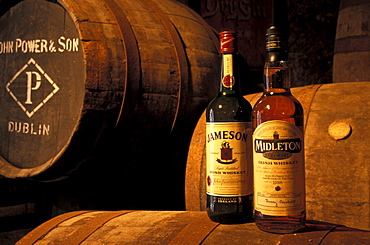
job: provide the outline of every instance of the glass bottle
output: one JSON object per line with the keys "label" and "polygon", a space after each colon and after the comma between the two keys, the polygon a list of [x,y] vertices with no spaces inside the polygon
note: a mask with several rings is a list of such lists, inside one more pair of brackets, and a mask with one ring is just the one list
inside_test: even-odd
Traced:
{"label": "glass bottle", "polygon": [[207,165],[206,169],[207,211],[209,217],[212,221],[225,224],[242,223],[249,221],[253,215],[253,175],[251,139],[252,135],[252,131],[251,114],[252,108],[250,104],[241,94],[238,74],[237,49],[237,34],[233,31],[225,31],[220,33],[220,51],[222,60],[221,67],[221,82],[219,94],[211,101],[206,110],[206,153]]}
{"label": "glass bottle", "polygon": [[304,227],[306,219],[305,206],[305,184],[303,127],[304,119],[303,109],[299,101],[291,94],[288,61],[287,42],[281,31],[276,26],[272,26],[267,29],[267,57],[264,70],[265,89],[261,97],[254,106],[252,114],[253,122],[253,154],[254,176],[254,198],[255,220],[257,227],[264,231],[275,233],[293,233]]}

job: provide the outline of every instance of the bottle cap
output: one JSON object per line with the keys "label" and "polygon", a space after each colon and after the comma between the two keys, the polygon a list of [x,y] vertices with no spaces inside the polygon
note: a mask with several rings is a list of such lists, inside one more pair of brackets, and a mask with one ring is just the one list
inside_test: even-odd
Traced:
{"label": "bottle cap", "polygon": [[220,39],[220,53],[236,53],[237,51],[237,35],[235,31],[223,31],[219,33]]}
{"label": "bottle cap", "polygon": [[287,42],[283,32],[277,27],[275,26],[271,26],[267,29],[266,34],[266,49],[268,52],[271,51],[284,50],[284,52],[287,48]]}

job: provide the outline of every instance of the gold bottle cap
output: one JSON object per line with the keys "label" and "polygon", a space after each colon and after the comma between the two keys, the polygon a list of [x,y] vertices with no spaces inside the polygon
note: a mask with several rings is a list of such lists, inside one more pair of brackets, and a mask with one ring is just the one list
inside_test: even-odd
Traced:
{"label": "gold bottle cap", "polygon": [[285,37],[283,32],[281,32],[279,28],[275,26],[271,26],[267,29],[266,34],[266,49],[269,53],[269,51],[282,50],[286,50],[287,48],[287,41]]}

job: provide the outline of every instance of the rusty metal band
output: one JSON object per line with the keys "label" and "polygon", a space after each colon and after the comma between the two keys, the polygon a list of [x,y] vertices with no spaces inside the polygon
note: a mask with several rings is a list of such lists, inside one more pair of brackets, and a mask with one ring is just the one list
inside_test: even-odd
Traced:
{"label": "rusty metal band", "polygon": [[307,112],[309,112],[315,98],[315,96],[317,92],[322,86],[322,84],[320,85],[314,85],[310,87],[311,89],[307,91],[304,91],[307,93],[303,96],[300,96],[300,101],[302,105],[305,116],[303,117],[305,118],[304,125],[304,133],[305,135],[308,123],[308,119],[309,120],[311,114]]}
{"label": "rusty metal band", "polygon": [[342,0],[341,2],[340,0],[340,5],[339,10],[341,10],[347,7],[358,5],[369,3],[369,1],[367,0]]}
{"label": "rusty metal band", "polygon": [[207,237],[219,224],[211,221],[208,217],[207,213],[205,212],[201,212],[198,218],[195,219],[182,229],[173,239],[168,245],[198,245],[202,243]]}
{"label": "rusty metal band", "polygon": [[65,237],[67,238],[59,242],[55,242],[52,244],[57,245],[76,245],[80,244],[85,240],[98,229],[104,226],[104,224],[113,219],[119,216],[132,212],[134,212],[130,210],[126,210],[128,211],[120,211],[104,212],[90,221],[85,224],[75,231],[73,232],[73,236]]}
{"label": "rusty metal band", "polygon": [[28,245],[33,244],[37,241],[43,237],[54,228],[64,221],[77,216],[85,213],[89,211],[76,211],[57,216],[45,222],[30,232],[24,237],[19,241],[15,244],[20,245]]}
{"label": "rusty metal band", "polygon": [[121,38],[125,47],[126,57],[127,60],[125,69],[126,71],[125,77],[124,92],[121,108],[117,119],[116,126],[120,123],[120,119],[125,113],[130,115],[134,107],[135,106],[125,106],[124,108],[125,101],[130,101],[130,103],[134,105],[137,104],[138,93],[141,79],[141,66],[139,50],[138,43],[135,35],[131,25],[129,21],[120,6],[116,2],[116,0],[105,0],[105,2],[108,6],[110,10],[113,14],[115,18],[121,33]]}
{"label": "rusty metal band", "polygon": [[338,39],[336,39],[335,44],[334,50],[334,54],[350,52],[361,52],[366,51],[370,52],[370,36],[364,35],[360,36],[356,36],[346,37]]}
{"label": "rusty metal band", "polygon": [[181,103],[183,99],[181,95],[183,91],[187,91],[189,82],[188,84],[189,76],[188,78],[189,71],[189,67],[186,53],[181,39],[177,30],[173,24],[170,19],[160,8],[157,4],[150,0],[143,0],[154,12],[160,19],[168,32],[171,38],[172,44],[174,45],[178,63],[179,79],[179,88],[177,98],[178,98],[177,103],[177,107],[173,122],[172,124],[171,131],[173,130],[179,114]]}

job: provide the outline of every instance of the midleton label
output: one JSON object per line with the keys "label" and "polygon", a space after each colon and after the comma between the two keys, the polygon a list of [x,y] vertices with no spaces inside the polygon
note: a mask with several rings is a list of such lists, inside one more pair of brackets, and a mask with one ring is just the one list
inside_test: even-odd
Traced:
{"label": "midleton label", "polygon": [[255,209],[266,215],[278,216],[297,215],[305,210],[305,180],[303,135],[299,128],[294,125],[284,121],[273,120],[265,122],[259,125],[255,130],[253,134],[254,182],[255,189],[254,194]]}
{"label": "midleton label", "polygon": [[224,197],[248,195],[253,194],[253,176],[251,138],[251,123],[243,122],[225,122],[221,123],[206,123],[206,142],[207,164],[206,176],[207,192],[210,195],[215,195]]}

